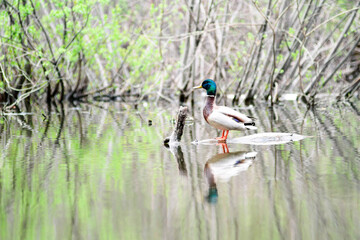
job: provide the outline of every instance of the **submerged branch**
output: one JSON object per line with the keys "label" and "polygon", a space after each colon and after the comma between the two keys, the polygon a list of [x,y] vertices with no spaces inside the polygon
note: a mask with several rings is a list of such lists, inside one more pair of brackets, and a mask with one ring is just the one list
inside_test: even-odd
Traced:
{"label": "submerged branch", "polygon": [[180,142],[183,134],[183,129],[185,125],[185,121],[187,116],[188,110],[188,108],[186,107],[182,107],[182,105],[179,109],[177,117],[175,128],[172,133],[170,137],[165,138],[164,143],[166,145],[176,144]]}

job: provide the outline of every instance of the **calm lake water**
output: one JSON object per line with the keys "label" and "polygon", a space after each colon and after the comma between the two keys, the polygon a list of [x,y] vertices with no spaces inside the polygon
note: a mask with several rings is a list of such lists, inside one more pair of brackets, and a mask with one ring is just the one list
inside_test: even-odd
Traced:
{"label": "calm lake water", "polygon": [[252,145],[238,144],[218,145],[192,144],[193,141],[217,137],[220,133],[205,123],[201,114],[202,100],[190,111],[181,146],[174,154],[163,146],[163,139],[171,133],[178,106],[154,106],[144,101],[135,109],[131,104],[119,103],[99,103],[95,106],[85,104],[77,107],[65,106],[64,112],[54,110],[50,117],[45,118],[41,112],[23,117],[7,116],[1,118],[0,194],[0,239],[360,239],[360,127],[360,103],[323,104],[309,111],[301,103],[289,102],[271,109],[261,104],[242,109],[244,113],[256,117],[258,130],[245,133],[230,131],[229,138],[265,132],[282,132],[295,133],[312,137],[299,141],[276,145]]}

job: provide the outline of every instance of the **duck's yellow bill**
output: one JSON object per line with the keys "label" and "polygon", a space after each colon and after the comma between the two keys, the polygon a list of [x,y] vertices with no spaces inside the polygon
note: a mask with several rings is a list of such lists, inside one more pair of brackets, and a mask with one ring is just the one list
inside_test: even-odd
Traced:
{"label": "duck's yellow bill", "polygon": [[193,89],[198,89],[202,88],[201,84],[200,86],[193,87]]}

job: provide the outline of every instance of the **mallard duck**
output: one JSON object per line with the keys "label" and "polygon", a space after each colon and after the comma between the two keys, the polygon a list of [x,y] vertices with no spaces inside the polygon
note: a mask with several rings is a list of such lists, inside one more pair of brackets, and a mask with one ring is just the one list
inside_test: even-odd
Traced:
{"label": "mallard duck", "polygon": [[222,130],[222,136],[215,139],[219,141],[226,141],[230,130],[237,130],[256,129],[255,124],[251,118],[228,107],[222,106],[217,106],[215,102],[216,90],[216,83],[210,79],[204,80],[200,86],[194,87],[194,89],[198,89],[202,88],[207,91],[207,97],[205,106],[203,110],[203,115],[207,123],[216,128]]}

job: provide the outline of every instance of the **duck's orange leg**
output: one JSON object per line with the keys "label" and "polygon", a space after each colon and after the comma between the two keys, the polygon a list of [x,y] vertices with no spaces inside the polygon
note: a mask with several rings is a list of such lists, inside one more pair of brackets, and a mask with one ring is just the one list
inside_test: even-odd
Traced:
{"label": "duck's orange leg", "polygon": [[224,138],[224,134],[225,132],[226,131],[222,130],[222,136],[220,137],[215,138],[218,140],[222,140]]}
{"label": "duck's orange leg", "polygon": [[229,130],[227,130],[225,136],[225,141],[227,139],[229,132]]}
{"label": "duck's orange leg", "polygon": [[[223,130],[222,132],[222,136],[217,138],[215,138],[219,141],[226,141],[229,131],[230,130],[225,130],[227,131]],[[226,136],[225,134],[226,131]]]}

